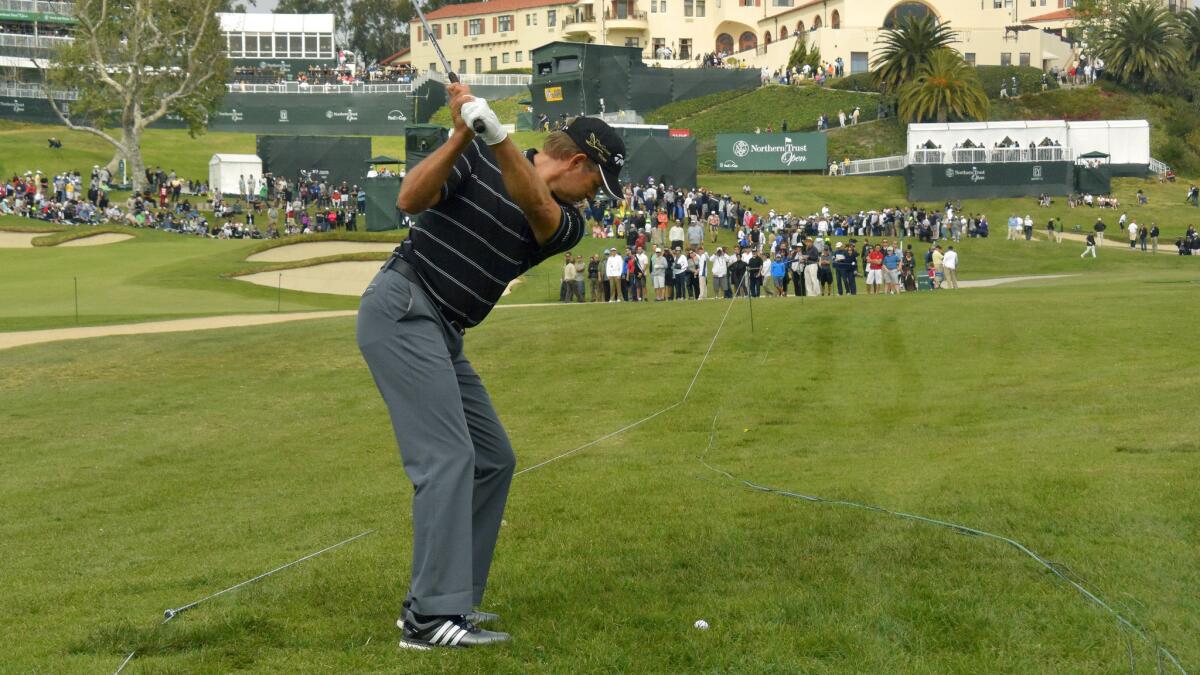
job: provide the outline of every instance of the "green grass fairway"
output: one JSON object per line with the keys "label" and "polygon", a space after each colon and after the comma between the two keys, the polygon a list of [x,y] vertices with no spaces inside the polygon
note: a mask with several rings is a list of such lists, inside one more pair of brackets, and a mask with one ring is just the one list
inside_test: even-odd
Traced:
{"label": "green grass fairway", "polygon": [[[1121,271],[1022,287],[839,302],[758,301],[751,334],[747,303],[736,304],[687,403],[627,433],[516,479],[487,602],[517,639],[500,650],[424,655],[398,651],[394,619],[404,592],[409,536],[408,489],[381,402],[354,346],[353,319],[44,345],[0,352],[6,469],[0,479],[0,535],[11,544],[0,586],[5,601],[6,671],[112,672],[132,648],[140,653],[125,672],[923,672],[1128,673],[1127,644],[1115,621],[1036,564],[1004,545],[859,510],[805,503],[741,488],[698,463],[718,415],[709,462],[758,484],[875,504],[1010,535],[1067,569],[1156,635],[1193,671],[1200,660],[1198,429],[1187,409],[1200,382],[1197,369],[1176,367],[1200,326],[1193,311],[1199,272],[1183,268],[1147,276]],[[526,468],[628,424],[681,398],[727,306],[712,303],[501,310],[468,337],[468,350],[488,385]],[[162,627],[162,613],[369,528],[377,533],[200,607]],[[1153,672],[1153,649],[1133,638],[1138,672]],[[700,617],[712,624],[706,633],[690,627]]]}

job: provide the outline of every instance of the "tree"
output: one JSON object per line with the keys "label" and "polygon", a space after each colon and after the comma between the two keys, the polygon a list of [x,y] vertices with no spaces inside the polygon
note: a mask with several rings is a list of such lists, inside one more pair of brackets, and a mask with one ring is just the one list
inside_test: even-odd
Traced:
{"label": "tree", "polygon": [[913,122],[931,121],[946,122],[951,120],[986,119],[990,104],[981,84],[976,70],[966,62],[960,54],[949,48],[942,48],[933,52],[926,63],[922,65],[915,78],[901,87],[899,91],[899,115],[901,119]]}
{"label": "tree", "polygon": [[795,43],[792,50],[789,55],[787,66],[788,71],[797,68],[802,69],[805,64],[809,65],[814,70],[820,67],[821,61],[821,55],[819,47],[814,46],[812,49],[809,49],[806,33],[800,31],[795,38]]}
{"label": "tree", "polygon": [[908,16],[901,20],[895,28],[886,30],[875,58],[871,64],[877,82],[883,91],[895,91],[902,85],[914,77],[924,64],[928,63],[932,54],[958,41],[948,22],[942,23],[930,14],[919,18]]}
{"label": "tree", "polygon": [[1182,41],[1188,68],[1193,71],[1200,67],[1200,8],[1194,8],[1180,15],[1180,23],[1182,34]]}
{"label": "tree", "polygon": [[51,87],[75,89],[79,98],[70,105],[70,116],[65,115],[53,97],[47,97],[56,114],[69,128],[93,134],[114,146],[117,156],[125,159],[132,174],[135,191],[145,186],[144,164],[141,152],[141,137],[147,126],[170,115],[183,119],[192,135],[203,132],[225,89],[224,83],[228,68],[216,12],[220,6],[220,0],[80,0],[75,3],[75,16],[78,21],[73,42],[61,49],[43,74],[43,87],[48,91]]}
{"label": "tree", "polygon": [[1180,71],[1186,58],[1180,34],[1180,25],[1174,15],[1161,6],[1144,0],[1139,0],[1120,8],[1100,33],[1099,54],[1105,61],[1105,70],[1122,83],[1147,89],[1165,86],[1172,75]]}
{"label": "tree", "polygon": [[353,0],[350,6],[349,45],[357,53],[362,55],[367,63],[387,57],[409,44],[408,23],[415,15],[411,2],[407,0]]}

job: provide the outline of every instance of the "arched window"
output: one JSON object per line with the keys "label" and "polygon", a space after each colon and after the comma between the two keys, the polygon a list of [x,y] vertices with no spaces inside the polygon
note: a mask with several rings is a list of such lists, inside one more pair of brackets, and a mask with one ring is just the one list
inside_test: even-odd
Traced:
{"label": "arched window", "polygon": [[758,43],[757,37],[752,31],[747,31],[742,33],[739,39],[739,51],[754,49],[757,47]]}
{"label": "arched window", "polygon": [[822,26],[822,18],[818,15],[814,17],[812,25],[814,30],[820,29]]}
{"label": "arched window", "polygon": [[722,54],[731,54],[734,50],[734,41],[732,36],[727,33],[722,33],[717,36],[715,46],[715,52]]}
{"label": "arched window", "polygon": [[772,36],[770,31],[766,31],[764,35],[764,40],[767,45],[771,44],[772,40]]}
{"label": "arched window", "polygon": [[921,2],[908,1],[899,3],[887,14],[883,27],[889,29],[893,28],[904,19],[908,17],[919,19],[929,16],[937,17],[931,8]]}
{"label": "arched window", "polygon": [[796,27],[796,32],[799,33],[803,33],[805,30],[805,25],[803,21],[799,20]]}
{"label": "arched window", "polygon": [[840,14],[838,10],[833,10],[831,17],[831,29],[840,29],[841,25]]}
{"label": "arched window", "polygon": [[780,31],[779,40],[783,40],[787,38],[789,34],[786,26],[780,27]]}

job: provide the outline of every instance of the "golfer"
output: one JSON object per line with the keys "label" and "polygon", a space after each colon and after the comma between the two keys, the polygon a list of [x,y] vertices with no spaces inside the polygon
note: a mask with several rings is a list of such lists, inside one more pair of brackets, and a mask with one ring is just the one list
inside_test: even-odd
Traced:
{"label": "golfer", "polygon": [[[584,234],[584,221],[575,204],[604,188],[615,200],[621,198],[618,177],[625,160],[623,141],[605,122],[581,116],[546,139],[542,151],[518,151],[484,100],[473,98],[467,85],[455,83],[448,86],[455,131],[450,139],[405,176],[397,204],[404,212],[418,215],[407,239],[370,283],[362,296],[357,326],[357,343],[386,403],[406,472],[414,486],[411,584],[398,625],[404,630],[400,646],[415,649],[477,646],[506,641],[509,634],[481,629],[476,624],[499,619],[495,614],[476,611],[482,601],[515,463],[514,452],[487,392],[463,351],[464,331],[483,322],[511,281],[543,260],[574,248]],[[478,120],[486,129],[478,135],[471,130]]]}

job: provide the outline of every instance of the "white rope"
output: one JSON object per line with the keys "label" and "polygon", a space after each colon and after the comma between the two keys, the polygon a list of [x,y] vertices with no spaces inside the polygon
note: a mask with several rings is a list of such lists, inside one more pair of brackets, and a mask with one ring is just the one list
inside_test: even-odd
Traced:
{"label": "white rope", "polygon": [[573,449],[552,457],[539,463],[516,472],[515,477],[542,467],[580,452],[587,448],[619,435],[629,430],[637,427],[683,404],[689,397],[707,360],[713,349],[729,314],[734,304],[734,300],[731,300],[689,385],[682,398],[678,401],[648,416]]}

